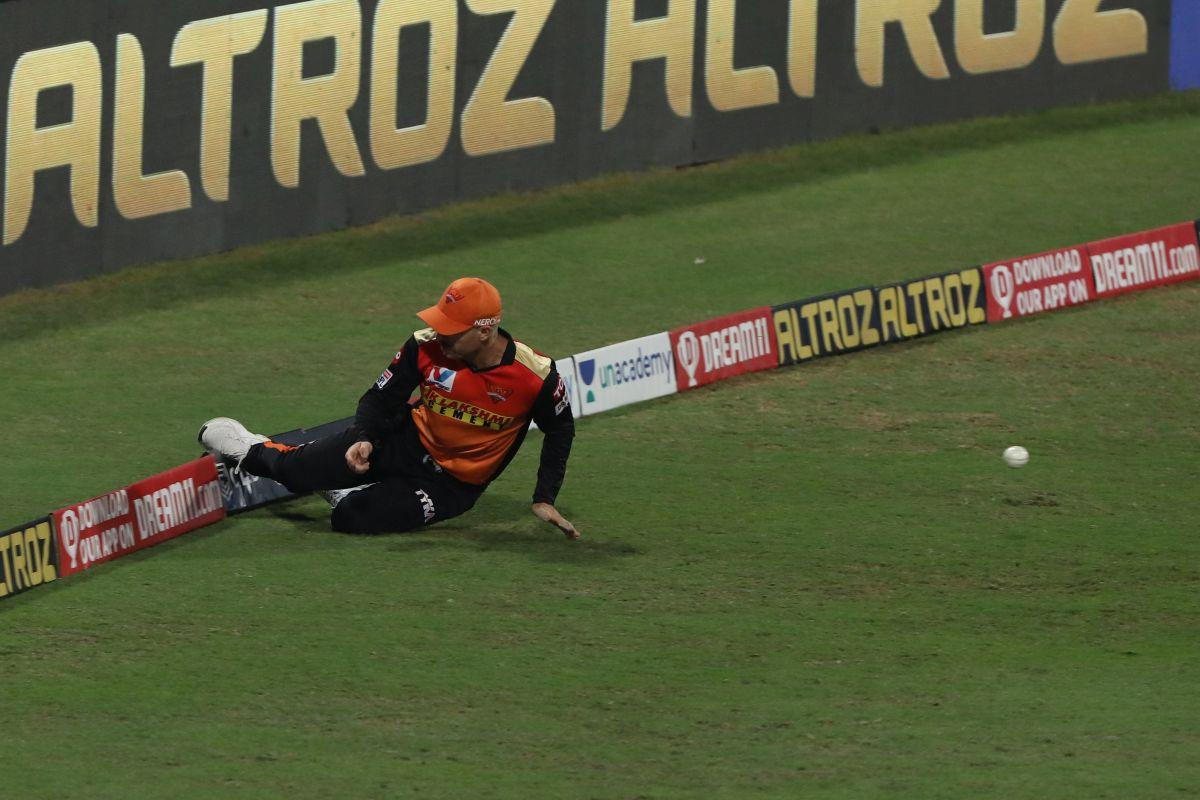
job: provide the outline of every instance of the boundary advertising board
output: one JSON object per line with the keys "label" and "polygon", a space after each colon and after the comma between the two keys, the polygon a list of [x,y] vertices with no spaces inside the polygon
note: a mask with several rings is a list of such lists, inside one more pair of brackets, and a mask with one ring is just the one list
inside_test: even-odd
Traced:
{"label": "boundary advertising board", "polygon": [[882,344],[916,338],[947,330],[985,323],[987,319],[986,296],[982,269],[972,267],[873,288],[867,287],[809,298],[773,307],[772,312],[780,365],[787,365],[805,362],[814,358],[848,353]]}
{"label": "boundary advertising board", "polygon": [[672,348],[675,355],[676,380],[680,392],[745,373],[776,367],[777,363],[776,339],[771,332],[771,307],[766,306],[678,328],[670,332]]}
{"label": "boundary advertising board", "polygon": [[1088,302],[1095,297],[1095,289],[1086,246],[1076,246],[983,266],[987,289],[987,321],[993,323]]}
{"label": "boundary advertising board", "polygon": [[1200,249],[1198,245],[1196,224],[1192,221],[1149,231],[1126,235],[1091,243],[1087,247],[1097,297],[1105,297],[1193,279],[1200,277]]}
{"label": "boundary advertising board", "polygon": [[881,340],[877,291],[872,286],[808,298],[773,307],[773,323],[777,344],[777,357],[780,365],[798,364],[819,357],[848,353],[879,344]]}
{"label": "boundary advertising board", "polygon": [[861,132],[1152,94],[1168,89],[1172,6],[1160,0],[1025,0],[1020,1],[818,0],[658,0],[424,0],[310,0],[280,4],[253,0],[14,0],[0,4],[0,285],[0,293],[74,280],[136,263],[191,257],[258,242],[326,231],[496,193],[530,190],[618,171],[709,162],[749,151]]}
{"label": "boundary advertising board", "polygon": [[49,516],[0,532],[0,599],[11,597],[33,588],[53,582],[59,577],[58,566],[58,555]]}
{"label": "boundary advertising board", "polygon": [[66,577],[93,566],[157,544],[222,519],[226,514],[222,501],[215,463],[210,455],[201,458],[96,498],[61,509],[52,514],[60,551],[59,576]]}
{"label": "boundary advertising board", "polygon": [[664,332],[580,353],[575,356],[581,398],[580,417],[677,392],[676,373],[670,334]]}

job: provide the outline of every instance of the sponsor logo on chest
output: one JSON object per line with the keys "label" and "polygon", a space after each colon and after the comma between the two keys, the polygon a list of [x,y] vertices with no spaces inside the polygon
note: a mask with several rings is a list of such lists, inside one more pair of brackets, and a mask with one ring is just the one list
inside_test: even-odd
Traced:
{"label": "sponsor logo on chest", "polygon": [[422,386],[422,403],[429,412],[466,424],[498,431],[506,429],[513,421],[513,417],[500,415],[472,403],[442,395],[430,385]]}
{"label": "sponsor logo on chest", "polygon": [[435,366],[431,367],[427,377],[427,383],[446,392],[452,392],[454,388],[457,372],[446,368]]}

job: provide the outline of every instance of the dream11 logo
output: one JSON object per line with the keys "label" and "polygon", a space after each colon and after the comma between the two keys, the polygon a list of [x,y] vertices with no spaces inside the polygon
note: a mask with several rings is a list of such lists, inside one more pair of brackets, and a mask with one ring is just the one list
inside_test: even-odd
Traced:
{"label": "dream11 logo", "polygon": [[59,532],[62,545],[71,559],[70,567],[75,568],[77,564],[77,554],[80,538],[80,525],[78,517],[74,509],[68,509],[62,514],[59,526]]}
{"label": "dream11 logo", "polygon": [[688,388],[694,387],[698,385],[695,374],[700,361],[700,350],[698,337],[693,331],[689,330],[681,334],[677,343],[676,352],[680,364],[684,369],[688,378]]}
{"label": "dream11 logo", "polygon": [[1012,317],[1011,306],[1015,293],[1015,281],[1012,273],[1007,265],[1002,264],[996,266],[992,271],[990,281],[992,295],[1002,308],[1004,320]]}

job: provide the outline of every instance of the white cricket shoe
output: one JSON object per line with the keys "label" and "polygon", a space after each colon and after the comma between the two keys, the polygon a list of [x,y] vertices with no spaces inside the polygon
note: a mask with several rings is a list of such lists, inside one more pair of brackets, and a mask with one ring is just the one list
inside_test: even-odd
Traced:
{"label": "white cricket shoe", "polygon": [[236,420],[226,417],[219,417],[208,420],[201,426],[197,438],[201,445],[216,458],[238,467],[250,448],[255,444],[268,441],[268,437],[253,433]]}

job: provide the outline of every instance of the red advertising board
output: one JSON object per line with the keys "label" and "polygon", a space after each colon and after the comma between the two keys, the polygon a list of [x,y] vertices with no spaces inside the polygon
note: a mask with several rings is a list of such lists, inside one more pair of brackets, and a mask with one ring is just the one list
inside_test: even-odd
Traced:
{"label": "red advertising board", "polygon": [[987,322],[994,323],[1086,302],[1096,297],[1086,247],[1071,247],[983,266],[987,288]]}
{"label": "red advertising board", "polygon": [[65,577],[90,567],[154,545],[222,519],[225,515],[215,463],[211,456],[206,456],[107,494],[57,511],[52,514],[59,545],[59,577]]}
{"label": "red advertising board", "polygon": [[679,392],[737,375],[776,367],[778,363],[776,339],[771,326],[771,307],[763,307],[679,328],[670,332],[671,347],[675,355],[676,380]]}
{"label": "red advertising board", "polygon": [[1188,222],[1155,230],[1118,237],[1092,243],[1088,246],[1090,265],[1098,298],[1105,297],[1186,280],[1200,278],[1200,255],[1195,224]]}

